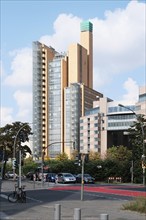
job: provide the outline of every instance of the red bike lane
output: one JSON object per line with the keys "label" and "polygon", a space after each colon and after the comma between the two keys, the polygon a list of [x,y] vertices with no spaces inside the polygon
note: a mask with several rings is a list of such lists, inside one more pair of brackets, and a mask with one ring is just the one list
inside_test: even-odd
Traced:
{"label": "red bike lane", "polygon": [[[142,189],[142,187],[137,187],[136,186],[137,190],[135,190],[135,187],[129,186],[99,186],[95,187],[97,186],[91,187],[93,186],[88,186],[84,185],[84,191],[89,192],[96,192],[109,194],[120,195],[134,197],[146,197],[146,191],[141,191],[137,189]],[[61,191],[66,190],[81,190],[81,186],[71,186],[67,185],[69,186],[57,186],[50,189],[48,190],[57,190]],[[129,187],[129,191],[128,189]]]}

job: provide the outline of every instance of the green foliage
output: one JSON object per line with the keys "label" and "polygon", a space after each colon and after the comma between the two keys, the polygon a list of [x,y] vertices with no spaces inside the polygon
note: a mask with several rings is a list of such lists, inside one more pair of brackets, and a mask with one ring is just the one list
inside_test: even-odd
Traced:
{"label": "green foliage", "polygon": [[128,148],[123,146],[114,146],[110,148],[107,150],[107,153],[106,158],[111,160],[115,160],[122,161],[128,160],[132,158],[132,151],[128,150]]}
{"label": "green foliage", "polygon": [[143,153],[144,147],[144,141],[146,138],[146,125],[145,127],[146,120],[143,115],[141,117],[141,115],[137,117],[137,121],[135,121],[133,125],[128,129],[130,142],[131,144],[131,149],[133,152],[133,158],[136,160],[141,160],[141,157]]}
{"label": "green foliage", "polygon": [[[14,148],[15,147],[16,156],[20,146],[20,142],[18,136],[20,130],[21,130],[25,131],[28,135],[31,134],[31,129],[28,123],[15,122],[11,124],[7,124],[6,126],[0,128],[0,151],[3,151],[5,156],[4,159],[4,167],[2,176],[3,175],[4,177],[6,166],[7,160],[13,158]],[[31,151],[29,147],[25,145],[21,148],[22,152],[22,157],[24,158],[26,157],[26,153],[30,153],[31,155]]]}
{"label": "green foliage", "polygon": [[99,160],[91,160],[87,163],[85,165],[85,173],[88,173],[92,176],[98,181],[103,181],[105,178],[103,170],[103,162],[100,158]]}
{"label": "green foliage", "polygon": [[92,160],[96,160],[100,159],[100,154],[101,153],[97,152],[90,151],[89,155],[89,159]]}
{"label": "green foliage", "polygon": [[130,172],[132,156],[132,151],[127,148],[128,147],[120,146],[113,146],[107,150],[106,158],[104,162],[105,169],[105,173],[106,177],[112,177],[110,176],[117,177],[121,177],[123,182],[129,182],[131,177],[131,173]]}
{"label": "green foliage", "polygon": [[56,157],[56,161],[57,160],[61,161],[68,160],[68,157],[66,153],[62,153],[60,154]]}
{"label": "green foliage", "polygon": [[27,175],[25,174],[29,173],[27,172],[34,171],[38,166],[39,165],[33,162],[29,163],[25,163],[25,165],[23,167],[23,174]]}

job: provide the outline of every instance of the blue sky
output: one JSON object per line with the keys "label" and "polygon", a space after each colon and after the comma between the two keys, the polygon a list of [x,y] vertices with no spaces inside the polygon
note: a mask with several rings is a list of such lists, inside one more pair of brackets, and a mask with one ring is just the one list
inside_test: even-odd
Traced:
{"label": "blue sky", "polygon": [[49,46],[53,46],[58,52],[67,51],[69,43],[80,42],[80,22],[83,20],[90,20],[93,24],[94,65],[94,89],[102,93],[106,96],[120,103],[127,104],[136,103],[138,96],[138,87],[146,84],[145,60],[146,36],[145,24],[146,18],[146,2],[142,0],[114,0],[78,1],[34,1],[15,1],[1,0],[1,90],[1,126],[17,121],[28,122],[32,122],[32,42],[37,40]]}

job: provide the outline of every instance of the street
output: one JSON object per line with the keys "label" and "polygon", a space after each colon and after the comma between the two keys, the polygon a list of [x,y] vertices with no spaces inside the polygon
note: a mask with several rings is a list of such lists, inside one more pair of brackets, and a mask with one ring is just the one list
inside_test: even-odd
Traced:
{"label": "street", "polygon": [[[54,210],[55,204],[61,204],[61,220],[73,220],[74,210],[76,208],[81,208],[81,215],[83,220],[99,220],[100,213],[107,213],[109,216],[109,220],[146,220],[146,215],[142,215],[138,213],[125,210],[122,210],[122,205],[129,201],[133,199],[134,194],[145,193],[145,188],[141,186],[117,185],[97,184],[93,185],[84,185],[84,198],[81,202],[81,186],[78,184],[70,185],[72,184],[64,184],[44,183],[43,188],[40,182],[34,183],[26,180],[22,183],[26,185],[27,203],[9,203],[7,199],[6,199],[11,190],[9,189],[15,184],[11,181],[4,181],[2,185],[2,193],[0,199],[1,204],[0,209],[1,215],[1,219],[32,220],[54,220]],[[124,195],[121,194],[123,190]],[[127,192],[128,195],[124,194]]]}

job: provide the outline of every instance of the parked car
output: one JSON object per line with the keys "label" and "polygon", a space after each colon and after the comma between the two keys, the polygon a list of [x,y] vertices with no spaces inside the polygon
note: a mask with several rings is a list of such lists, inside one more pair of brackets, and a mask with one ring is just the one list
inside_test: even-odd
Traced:
{"label": "parked car", "polygon": [[[84,183],[95,183],[95,178],[94,178],[90,175],[88,174],[84,174],[84,178],[83,179],[84,179]],[[82,174],[78,174],[76,177],[76,181],[77,183],[81,183],[82,180]]]}
{"label": "parked car", "polygon": [[[14,174],[13,171],[9,171],[5,174],[5,178],[9,179],[10,178],[14,178]],[[15,172],[15,176],[17,179],[18,176]]]}
{"label": "parked car", "polygon": [[46,181],[49,182],[56,182],[56,173],[48,173],[46,176]]}
{"label": "parked car", "polygon": [[60,183],[76,183],[76,178],[70,173],[59,173],[57,176],[57,182]]}
{"label": "parked car", "polygon": [[26,174],[26,178],[30,179],[28,180],[33,180],[34,171],[31,171]]}
{"label": "parked car", "polygon": [[[42,179],[42,172],[38,172],[40,173],[36,174],[37,177],[35,178],[38,179],[40,182]],[[43,176],[45,182],[48,174],[48,171],[43,171]]]}

